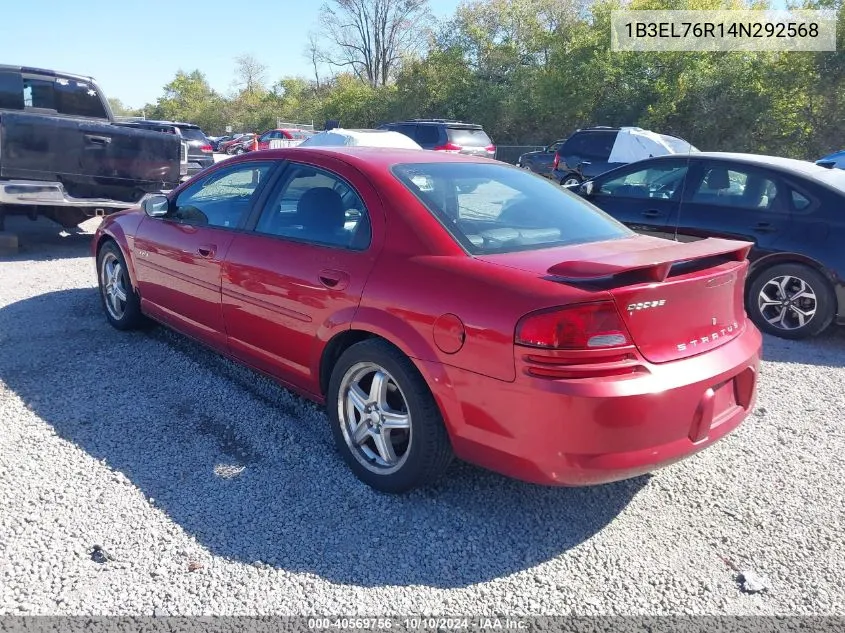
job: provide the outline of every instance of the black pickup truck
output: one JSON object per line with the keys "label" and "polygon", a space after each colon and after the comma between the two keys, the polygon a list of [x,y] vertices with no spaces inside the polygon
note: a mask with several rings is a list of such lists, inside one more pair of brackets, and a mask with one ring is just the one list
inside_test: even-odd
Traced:
{"label": "black pickup truck", "polygon": [[35,220],[38,215],[46,216],[68,229],[93,216],[108,214],[134,205],[146,195],[175,187],[180,182],[185,149],[178,137],[116,122],[105,97],[92,78],[33,68],[0,65],[0,231],[5,215],[24,214]]}

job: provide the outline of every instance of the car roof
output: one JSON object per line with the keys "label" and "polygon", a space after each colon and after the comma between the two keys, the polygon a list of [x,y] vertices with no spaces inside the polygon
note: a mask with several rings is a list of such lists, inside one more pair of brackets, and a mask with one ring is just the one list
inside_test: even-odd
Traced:
{"label": "car roof", "polygon": [[257,159],[300,160],[320,156],[333,157],[355,166],[367,168],[387,169],[396,164],[411,163],[423,164],[444,162],[493,164],[506,167],[512,167],[507,164],[484,157],[412,149],[359,146],[324,146],[304,147],[296,147],[264,150],[247,154],[225,161],[226,165],[236,161]]}
{"label": "car roof", "polygon": [[391,123],[389,124],[412,124],[435,125],[443,125],[452,128],[483,129],[480,124],[470,123],[457,120],[439,119],[410,119]]}
{"label": "car roof", "polygon": [[187,123],[173,121],[159,120],[143,119],[135,122],[142,124],[165,125],[187,128],[192,128],[199,129],[199,125]]}
{"label": "car roof", "polygon": [[91,82],[95,82],[94,77],[48,69],[33,67],[9,65],[4,65],[0,64],[0,71],[8,71],[26,73],[36,74],[69,78]]}
{"label": "car roof", "polygon": [[[689,156],[698,160],[702,159],[721,160],[768,168],[805,177],[818,183],[837,190],[841,193],[845,193],[845,171],[821,166],[810,161],[774,156],[742,153],[720,152],[694,152]],[[653,158],[649,160],[685,159],[686,154],[675,154]]]}

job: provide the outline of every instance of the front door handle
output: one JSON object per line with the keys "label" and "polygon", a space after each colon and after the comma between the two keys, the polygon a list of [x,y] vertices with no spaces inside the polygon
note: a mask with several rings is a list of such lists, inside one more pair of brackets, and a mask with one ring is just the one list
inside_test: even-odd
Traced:
{"label": "front door handle", "polygon": [[661,216],[662,215],[660,211],[654,210],[647,210],[642,213],[643,217],[654,218]]}
{"label": "front door handle", "polygon": [[342,271],[334,270],[324,270],[319,273],[319,280],[321,284],[327,288],[334,290],[343,290],[348,286],[350,278],[348,274]]}
{"label": "front door handle", "polygon": [[209,244],[197,247],[197,254],[205,258],[213,258],[216,253],[216,245]]}
{"label": "front door handle", "polygon": [[752,230],[756,232],[764,233],[768,233],[777,231],[777,228],[770,223],[766,222],[760,222],[754,226]]}
{"label": "front door handle", "polygon": [[111,143],[112,141],[111,137],[105,136],[85,134],[84,137],[86,141],[89,145],[100,146],[105,146]]}

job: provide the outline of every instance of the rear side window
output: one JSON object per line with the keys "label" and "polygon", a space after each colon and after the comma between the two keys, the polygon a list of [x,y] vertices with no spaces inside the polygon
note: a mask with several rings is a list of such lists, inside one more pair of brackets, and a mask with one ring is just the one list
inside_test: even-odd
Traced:
{"label": "rear side window", "polygon": [[69,79],[57,78],[54,85],[56,97],[56,108],[60,114],[104,119],[108,118],[101,96],[94,85],[86,82]]}
{"label": "rear side window", "polygon": [[[403,129],[397,130],[416,140],[418,144],[422,145],[429,144],[436,144],[440,142],[440,131],[438,127],[433,125],[417,125],[415,135],[413,131],[409,134]],[[411,126],[407,126],[407,128],[411,128]]]}
{"label": "rear side window", "polygon": [[592,205],[548,180],[525,171],[492,162],[488,163],[450,163],[400,164],[391,168],[394,174],[430,211],[468,252],[474,254],[503,253],[627,237],[634,234],[629,229]]}
{"label": "rear side window", "polygon": [[732,168],[720,165],[713,165],[706,168],[703,177],[692,195],[691,202],[709,205],[762,210],[778,213],[788,213],[789,207],[775,180],[766,173],[743,166]]}
{"label": "rear side window", "polygon": [[586,132],[582,138],[582,145],[580,155],[584,158],[600,161],[606,161],[609,159],[617,134],[613,132]]}
{"label": "rear side window", "polygon": [[450,141],[458,145],[464,146],[485,147],[492,144],[491,140],[484,130],[479,128],[448,128],[447,133]]}
{"label": "rear side window", "polygon": [[0,109],[7,109],[22,110],[24,106],[23,93],[23,86],[21,74],[13,72],[6,72],[0,71]]}
{"label": "rear side window", "polygon": [[24,76],[22,82],[24,107],[30,108],[54,110],[59,114],[104,119],[108,116],[96,86],[85,81],[68,78],[54,78],[31,76]]}

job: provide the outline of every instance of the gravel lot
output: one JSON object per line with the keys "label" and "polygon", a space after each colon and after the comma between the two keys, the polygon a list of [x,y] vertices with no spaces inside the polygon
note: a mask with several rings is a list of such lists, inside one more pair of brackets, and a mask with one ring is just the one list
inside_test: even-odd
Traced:
{"label": "gravel lot", "polygon": [[[124,335],[107,326],[96,292],[94,266],[87,254],[89,234],[60,237],[54,228],[13,217],[6,226],[20,232],[24,250],[0,263],[0,614],[514,614],[845,614],[845,503],[842,492],[845,475],[845,332],[836,331],[816,341],[791,343],[767,337],[759,408],[734,435],[698,456],[648,477],[590,489],[547,489],[519,483],[461,464],[437,488],[402,497],[378,495],[353,478],[335,454],[323,412],[262,378],[162,329]],[[747,568],[768,578],[768,592],[744,593],[737,573]]]}

